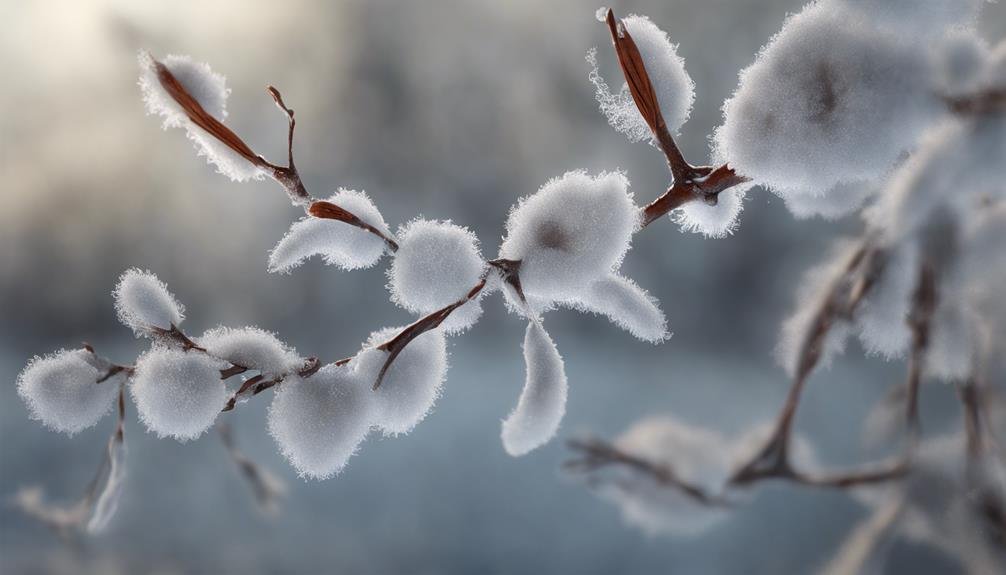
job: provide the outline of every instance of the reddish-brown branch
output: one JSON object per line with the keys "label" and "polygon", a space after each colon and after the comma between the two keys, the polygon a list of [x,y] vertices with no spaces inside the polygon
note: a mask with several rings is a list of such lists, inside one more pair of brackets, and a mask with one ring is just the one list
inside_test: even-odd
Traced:
{"label": "reddish-brown branch", "polygon": [[918,399],[925,359],[929,346],[931,321],[938,302],[938,296],[936,286],[936,273],[930,262],[923,262],[920,267],[907,321],[911,332],[911,344],[909,358],[909,371],[906,385],[907,393],[905,418],[907,426],[913,440],[919,436],[920,426],[918,411]]}
{"label": "reddish-brown branch", "polygon": [[1006,88],[994,88],[970,94],[949,97],[945,97],[944,101],[953,113],[961,115],[979,115],[994,112],[1001,112],[1006,106]]}
{"label": "reddish-brown branch", "polygon": [[659,147],[664,154],[673,178],[673,184],[665,193],[643,209],[642,226],[646,226],[673,210],[691,201],[703,201],[715,206],[719,193],[749,180],[738,174],[726,164],[718,167],[691,165],[683,156],[667,126],[661,111],[658,98],[638,48],[623,23],[615,17],[613,10],[609,9],[606,16],[606,21],[621,69],[634,102],[640,114],[650,129]]}

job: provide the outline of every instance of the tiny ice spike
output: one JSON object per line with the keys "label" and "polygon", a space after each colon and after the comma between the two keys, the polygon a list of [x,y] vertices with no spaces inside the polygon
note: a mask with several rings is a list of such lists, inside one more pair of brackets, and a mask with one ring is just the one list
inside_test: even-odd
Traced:
{"label": "tiny ice spike", "polygon": [[278,389],[268,411],[268,428],[283,454],[303,478],[326,479],[340,472],[366,436],[370,428],[373,411],[373,399],[368,382],[357,377],[352,366],[327,364],[310,378],[291,376]]}
{"label": "tiny ice spike", "polygon": [[[447,369],[447,356],[446,341],[443,329],[435,329],[420,335],[403,350],[389,368],[378,388],[372,392],[374,408],[373,424],[386,435],[407,434],[424,419],[440,396]],[[386,328],[373,333],[350,364],[358,378],[366,382],[375,382],[388,354],[376,348],[404,328]]]}
{"label": "tiny ice spike", "polygon": [[[376,264],[386,250],[386,244],[382,239],[362,229],[335,220],[306,217],[294,223],[288,232],[273,249],[269,258],[269,272],[288,273],[299,266],[308,258],[315,255],[322,255],[326,263],[347,270],[368,268]],[[341,189],[327,201],[351,212],[365,222],[389,236],[388,227],[378,209],[365,193],[352,190]]]}
{"label": "tiny ice spike", "polygon": [[52,429],[72,435],[95,425],[111,408],[118,392],[118,381],[106,381],[98,384],[99,370],[90,362],[92,354],[86,350],[61,350],[51,355],[32,359],[18,377],[17,386],[18,393],[26,403],[33,419],[39,420]]}
{"label": "tiny ice spike", "polygon": [[[412,313],[425,315],[461,299],[478,283],[486,267],[478,246],[478,240],[470,230],[452,223],[417,219],[402,227],[397,236],[400,244],[388,271],[389,287],[394,302]],[[452,313],[442,326],[449,333],[456,333],[464,330],[476,323],[482,312],[480,299],[473,299]]]}
{"label": "tiny ice spike", "polygon": [[204,433],[214,422],[228,400],[227,390],[221,378],[220,370],[227,366],[226,362],[213,358],[198,350],[187,351],[156,345],[138,359],[130,390],[138,410],[140,418],[149,430],[161,437],[172,437],[181,441],[195,439]]}
{"label": "tiny ice spike", "polygon": [[526,381],[517,405],[503,423],[501,436],[505,450],[512,456],[521,456],[548,442],[556,433],[564,415],[568,388],[563,361],[554,343],[538,321],[529,321],[524,342],[524,355],[526,367]]}
{"label": "tiny ice spike", "polygon": [[120,322],[131,328],[138,337],[155,335],[157,330],[169,330],[174,326],[179,326],[184,318],[184,308],[168,290],[167,286],[151,272],[134,268],[128,270],[122,274],[113,292],[116,311]]}

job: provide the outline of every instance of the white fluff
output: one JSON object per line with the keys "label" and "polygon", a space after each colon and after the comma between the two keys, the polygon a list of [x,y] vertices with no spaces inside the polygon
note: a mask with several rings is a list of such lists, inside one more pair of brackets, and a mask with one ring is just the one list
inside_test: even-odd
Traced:
{"label": "white fluff", "polygon": [[750,182],[732,187],[718,194],[716,205],[711,205],[701,200],[691,201],[670,212],[669,217],[686,232],[699,233],[710,238],[721,238],[731,235],[739,225],[739,218],[744,206],[743,201],[747,192],[754,185]]}
{"label": "white fluff", "polygon": [[136,369],[130,389],[142,423],[159,437],[172,437],[184,442],[199,437],[212,425],[229,399],[220,371],[228,365],[224,362],[194,350],[188,352],[174,348],[155,346],[137,360]]}
{"label": "white fluff", "polygon": [[973,23],[984,0],[828,0],[836,4],[843,4],[857,10],[880,25],[921,44],[951,26],[958,26]]}
{"label": "white fluff", "polygon": [[628,181],[622,173],[605,171],[594,178],[582,171],[573,171],[547,182],[537,193],[522,199],[510,212],[506,226],[507,235],[500,249],[500,257],[513,260],[521,260],[520,277],[524,291],[529,298],[548,302],[575,299],[594,281],[616,271],[629,247],[633,232],[638,228],[640,215],[628,190]]}
{"label": "white fluff", "polygon": [[860,340],[868,353],[880,355],[888,359],[899,357],[906,351],[911,335],[907,320],[918,278],[918,254],[914,244],[906,243],[888,249],[882,275],[878,278],[870,291],[860,304],[856,319],[856,326]]}
{"label": "white fluff", "polygon": [[61,350],[53,354],[43,357],[35,356],[18,376],[17,385],[18,393],[27,406],[32,418],[57,431],[72,435],[96,424],[112,408],[118,389],[118,381],[96,383],[100,372],[88,361],[91,353],[85,350]]}
{"label": "white fluff", "polygon": [[619,275],[613,274],[593,282],[582,299],[577,302],[578,306],[590,311],[604,315],[621,328],[641,340],[653,343],[659,343],[669,338],[666,319],[656,300],[631,280]]}
{"label": "white fluff", "polygon": [[981,211],[981,203],[987,199],[1006,198],[1006,186],[1003,182],[1000,168],[1006,155],[1006,115],[999,114],[976,118],[948,119],[928,132],[916,153],[897,170],[875,208],[870,211],[869,217],[876,227],[885,231],[891,241],[898,241],[917,232],[938,212],[949,210],[964,221],[970,221],[977,211]]}
{"label": "white fluff", "polygon": [[[308,258],[320,254],[328,265],[336,265],[346,270],[372,267],[385,252],[386,246],[384,240],[365,230],[337,220],[308,217],[295,222],[269,255],[269,271],[288,273]],[[341,189],[327,200],[352,213],[360,219],[390,237],[387,225],[378,209],[365,193],[352,190]]]}
{"label": "white fluff", "polygon": [[788,18],[780,32],[762,49],[755,62],[741,73],[738,91],[724,104],[724,122],[714,136],[716,151],[741,173],[784,197],[796,194],[822,194],[841,183],[876,179],[887,172],[941,109],[930,87],[931,76],[925,52],[878,28],[869,17],[829,2],[819,2]]}
{"label": "white fluff", "polygon": [[131,268],[122,274],[113,292],[115,307],[119,321],[133,330],[137,336],[150,336],[154,328],[169,330],[174,326],[179,326],[184,318],[184,308],[168,290],[167,285],[158,279],[153,273],[135,268]]}
{"label": "white fluff", "polygon": [[253,327],[235,329],[221,326],[207,331],[198,340],[198,344],[206,349],[209,354],[239,366],[258,371],[267,376],[275,376],[297,371],[305,366],[305,360],[280,340],[272,333]]}
{"label": "white fluff", "polygon": [[[693,426],[669,416],[658,416],[644,419],[634,424],[614,442],[620,450],[671,470],[682,481],[714,494],[719,492],[730,473],[732,464],[730,444],[726,438],[714,431]],[[729,515],[727,508],[701,504],[679,490],[658,482],[651,476],[630,468],[620,468],[616,480],[602,483],[599,490],[601,496],[614,502],[620,509],[625,522],[639,528],[650,535],[668,534],[685,536],[696,535],[711,528]]]}
{"label": "white fluff", "polygon": [[503,423],[501,436],[504,448],[511,456],[521,456],[548,442],[556,433],[564,415],[567,395],[567,382],[563,361],[554,343],[542,326],[535,320],[528,323],[523,346],[526,369],[526,381],[517,405]]}
{"label": "white fluff", "polygon": [[[451,223],[417,219],[399,229],[399,250],[394,253],[388,275],[392,301],[412,313],[425,315],[462,299],[480,280],[486,265],[481,255],[475,235],[466,228]],[[471,327],[481,317],[482,309],[479,299],[474,299],[454,311],[441,326],[449,333],[457,333]]]}
{"label": "white fluff", "polygon": [[367,384],[354,376],[352,367],[327,364],[309,378],[289,377],[280,385],[270,406],[268,416],[268,428],[282,452],[303,478],[325,479],[341,472],[369,431],[373,411],[372,394]]}
{"label": "white fluff", "polygon": [[821,194],[793,194],[785,197],[785,203],[790,212],[798,219],[805,219],[815,217],[820,217],[827,220],[836,220],[859,210],[868,199],[877,191],[877,187],[872,182],[864,181],[838,183],[829,190]]}
{"label": "white fluff", "polygon": [[[206,132],[189,119],[184,110],[160,84],[152,56],[146,52],[141,52],[138,57],[141,70],[139,84],[148,114],[154,114],[163,117],[163,128],[184,128],[188,136],[195,144],[199,155],[206,157],[207,161],[216,166],[219,172],[235,181],[245,181],[249,179],[261,179],[265,174],[262,170]],[[226,101],[230,91],[223,76],[214,72],[207,64],[194,62],[189,56],[169,55],[161,62],[206,112],[222,123],[226,117]]]}
{"label": "white fluff", "polygon": [[[683,59],[677,54],[677,46],[671,43],[667,34],[645,16],[630,15],[623,19],[625,28],[636,44],[657,98],[663,119],[671,133],[677,132],[688,118],[694,99],[694,83],[685,70]],[[632,99],[625,83],[617,94],[612,93],[599,73],[596,61],[596,50],[591,50],[586,57],[592,68],[589,78],[596,88],[596,97],[602,112],[615,129],[625,134],[631,141],[652,140],[653,135]]]}
{"label": "white fluff", "polygon": [[[386,435],[407,434],[428,415],[441,393],[447,369],[446,340],[442,329],[435,329],[418,336],[405,347],[388,369],[378,389],[372,392],[374,405],[373,423]],[[362,349],[349,364],[368,389],[373,385],[388,354],[375,348],[393,337],[405,328],[385,328],[372,334]]]}

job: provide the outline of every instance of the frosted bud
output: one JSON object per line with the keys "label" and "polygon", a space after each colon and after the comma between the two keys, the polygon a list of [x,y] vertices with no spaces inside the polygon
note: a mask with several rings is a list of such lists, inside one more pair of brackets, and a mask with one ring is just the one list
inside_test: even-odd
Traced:
{"label": "frosted bud", "polygon": [[153,273],[135,268],[131,268],[122,274],[113,292],[113,296],[119,321],[132,329],[137,336],[149,336],[158,329],[169,330],[174,326],[180,325],[184,318],[184,308],[168,290],[166,284],[158,279]]}
{"label": "frosted bud", "polygon": [[268,416],[268,428],[282,452],[303,478],[326,479],[340,472],[366,436],[371,425],[372,407],[372,395],[368,384],[354,375],[352,367],[327,364],[309,378],[289,377],[280,385],[270,406]]}
{"label": "frosted bud", "polygon": [[[776,349],[777,359],[791,377],[798,371],[804,345],[820,312],[830,296],[833,287],[843,276],[850,260],[857,247],[853,242],[843,241],[838,244],[824,263],[809,270],[805,274],[797,291],[796,310],[783,322],[779,342]],[[842,353],[851,327],[846,321],[837,320],[833,322],[820,350],[819,366],[827,367],[834,356]]]}
{"label": "frosted bud", "polygon": [[784,197],[797,194],[823,194],[840,183],[872,180],[885,174],[940,111],[940,105],[931,89],[929,67],[925,52],[879,29],[868,17],[830,2],[817,2],[787,19],[781,31],[764,47],[753,64],[741,73],[738,91],[724,104],[724,123],[713,136],[718,155],[726,158],[737,171]]}
{"label": "frosted bud", "polygon": [[205,432],[214,422],[229,398],[220,372],[227,364],[202,352],[155,346],[137,360],[136,369],[130,389],[142,423],[159,437],[172,437],[181,441],[195,439]]}
{"label": "frosted bud", "polygon": [[[477,238],[467,229],[451,223],[417,219],[402,227],[398,233],[399,249],[394,254],[388,275],[392,301],[413,313],[425,315],[442,308],[465,297],[480,280],[486,265],[479,250]],[[441,326],[449,333],[460,332],[477,322],[482,312],[480,300],[474,299],[452,312]]]}
{"label": "frosted bud", "polygon": [[860,340],[868,353],[881,355],[888,359],[901,356],[907,348],[911,335],[907,322],[918,277],[918,253],[915,245],[911,243],[903,243],[888,249],[885,253],[882,273],[875,281],[872,288],[859,305],[856,320],[856,325]]}
{"label": "frosted bud", "polygon": [[[307,217],[296,222],[270,253],[269,271],[287,273],[302,264],[305,259],[315,255],[322,255],[326,263],[350,270],[372,267],[385,252],[386,245],[383,239],[361,228],[333,219]],[[378,209],[365,193],[352,190],[341,189],[327,200],[350,212],[366,223],[390,237],[387,225]]]}
{"label": "frosted bud", "polygon": [[207,331],[198,340],[198,344],[207,350],[210,355],[227,361],[235,365],[258,371],[267,376],[275,376],[297,371],[305,366],[305,360],[281,341],[272,333],[253,327],[234,329],[221,326]]}
{"label": "frosted bud", "polygon": [[[636,44],[657,98],[663,118],[670,132],[677,132],[688,118],[694,98],[694,83],[685,70],[683,59],[676,54],[677,46],[671,43],[667,34],[645,16],[631,15],[623,19],[624,26]],[[587,58],[593,69],[589,77],[596,90],[596,97],[602,112],[615,129],[625,134],[631,141],[652,140],[654,136],[638,110],[625,83],[617,94],[613,94],[599,73],[596,58],[596,51],[592,49]]]}
{"label": "frosted bud", "polygon": [[564,415],[567,395],[567,382],[563,361],[552,339],[538,321],[530,321],[527,326],[523,347],[526,370],[525,384],[517,405],[502,425],[502,439],[505,450],[512,456],[521,456],[548,442],[556,433]]}
{"label": "frosted bud", "polygon": [[[216,166],[219,172],[235,181],[245,181],[249,179],[261,179],[265,174],[261,169],[225,145],[190,119],[185,109],[162,85],[154,59],[146,52],[140,52],[139,57],[141,72],[139,83],[148,114],[155,114],[162,117],[164,129],[175,127],[184,128],[196,147],[199,155],[206,157],[207,161]],[[230,92],[223,76],[214,72],[207,64],[194,62],[187,56],[169,55],[161,63],[206,113],[222,123],[227,116],[226,101]]]}
{"label": "frosted bud", "polygon": [[530,298],[538,298],[544,301],[574,299],[594,281],[616,271],[629,247],[632,235],[639,225],[639,210],[634,204],[624,175],[617,172],[603,172],[595,178],[582,171],[574,171],[549,181],[536,193],[523,199],[510,212],[507,223],[507,235],[500,249],[500,258],[521,261],[520,277],[525,294]]}
{"label": "frosted bud", "polygon": [[[616,440],[615,445],[623,452],[669,469],[684,483],[700,488],[711,494],[717,494],[730,474],[732,461],[730,447],[726,438],[714,431],[696,427],[669,416],[659,416],[644,419],[634,424]],[[599,494],[619,506],[625,522],[638,528],[651,535],[696,535],[711,528],[728,516],[728,508],[700,503],[680,490],[659,482],[650,475],[631,468],[619,468],[616,480],[600,484]]]}
{"label": "frosted bud", "polygon": [[984,0],[830,0],[834,3],[845,5],[859,11],[885,28],[916,42],[923,43],[933,36],[952,26],[958,26],[973,23]]}
{"label": "frosted bud", "polygon": [[[408,434],[430,411],[440,395],[447,368],[446,340],[442,329],[434,329],[426,332],[413,339],[398,355],[388,369],[379,387],[372,392],[374,405],[373,423],[387,435]],[[379,373],[388,356],[387,352],[375,348],[390,339],[405,328],[385,328],[372,334],[359,353],[350,363],[358,377],[370,388],[377,379]]]}
{"label": "frosted bud", "polygon": [[118,383],[111,381],[96,383],[100,373],[89,361],[90,352],[85,350],[61,350],[51,355],[33,358],[19,375],[17,382],[18,393],[27,406],[32,418],[40,421],[49,428],[72,435],[96,424],[111,409],[118,391]]}
{"label": "frosted bud", "polygon": [[666,319],[656,300],[631,280],[620,275],[612,274],[591,284],[581,300],[577,302],[577,307],[581,307],[585,310],[604,315],[613,323],[641,340],[653,343],[659,343],[669,338]]}
{"label": "frosted bud", "polygon": [[739,225],[739,218],[743,208],[743,201],[747,192],[754,185],[750,182],[732,187],[718,194],[716,203],[712,205],[700,200],[690,201],[670,212],[669,217],[686,232],[699,233],[710,238],[721,238],[731,235]]}

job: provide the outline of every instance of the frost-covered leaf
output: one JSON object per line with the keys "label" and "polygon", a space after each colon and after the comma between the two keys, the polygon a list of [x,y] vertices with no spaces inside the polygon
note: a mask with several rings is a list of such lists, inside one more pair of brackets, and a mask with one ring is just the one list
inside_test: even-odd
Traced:
{"label": "frost-covered leaf", "polygon": [[265,375],[274,376],[296,371],[303,367],[306,360],[281,341],[272,333],[254,327],[236,328],[218,327],[205,332],[197,341],[211,355],[239,366],[258,371]]}
{"label": "frost-covered leaf", "polygon": [[588,310],[604,315],[617,325],[639,339],[653,343],[658,343],[670,337],[665,316],[659,308],[656,300],[630,279],[614,274],[598,280],[592,284],[579,304]]}
{"label": "frost-covered leaf", "polygon": [[[220,173],[235,181],[263,178],[266,174],[262,169],[250,160],[255,155],[248,149],[246,156],[238,153],[191,119],[192,110],[188,110],[162,84],[157,68],[158,64],[148,52],[140,52],[139,59],[141,74],[139,83],[148,114],[161,115],[164,128],[184,128],[201,156],[205,157],[209,163],[215,165]],[[223,76],[214,72],[207,64],[194,62],[189,56],[169,55],[160,62],[192,100],[188,105],[195,104],[216,121],[222,123],[227,116],[226,101],[230,91]]]}
{"label": "frost-covered leaf", "polygon": [[512,456],[521,456],[548,442],[556,433],[564,415],[567,395],[567,382],[563,361],[553,341],[538,321],[530,321],[528,325],[523,346],[526,369],[526,381],[517,405],[502,425],[502,439],[505,450]]}
{"label": "frost-covered leaf", "polygon": [[820,197],[840,183],[874,180],[886,173],[942,110],[931,88],[932,73],[925,51],[880,29],[869,16],[834,2],[815,2],[787,19],[781,31],[764,47],[753,64],[741,73],[738,90],[724,106],[724,123],[714,135],[717,154],[725,158],[741,174],[785,197],[801,194]]}
{"label": "frost-covered leaf", "polygon": [[[374,411],[373,424],[387,435],[408,434],[430,411],[440,395],[447,370],[446,340],[442,329],[434,329],[417,336],[402,350],[388,369],[378,389],[373,391]],[[393,337],[405,328],[386,328],[373,333],[350,364],[359,378],[371,385],[376,381],[379,372],[388,357],[388,353],[375,348]]]}
{"label": "frost-covered leaf", "polygon": [[105,458],[94,485],[97,490],[93,495],[93,508],[85,529],[90,533],[99,533],[105,530],[117,511],[125,483],[126,469],[126,449],[123,434],[116,432],[110,438],[106,448]]}
{"label": "frost-covered leaf", "polygon": [[[302,264],[305,259],[315,255],[323,256],[326,263],[350,270],[373,266],[385,252],[386,244],[381,238],[359,227],[331,219],[308,217],[296,222],[270,253],[269,272],[288,272]],[[387,225],[377,208],[365,193],[351,190],[341,189],[327,201],[350,212],[366,223],[390,237]]]}
{"label": "frost-covered leaf", "polygon": [[520,277],[525,294],[530,298],[552,301],[575,299],[595,280],[617,270],[629,246],[633,233],[639,226],[639,211],[633,202],[626,177],[619,172],[604,172],[593,178],[583,171],[574,171],[549,181],[536,193],[523,199],[510,212],[507,223],[507,235],[500,249],[500,258],[521,261]]}
{"label": "frost-covered leaf", "polygon": [[[668,35],[645,16],[631,15],[623,19],[624,25],[636,44],[657,98],[663,118],[670,132],[676,132],[688,118],[694,98],[694,84],[685,69],[683,60],[677,53],[677,47],[669,41]],[[599,73],[596,58],[596,51],[592,50],[588,55],[588,61],[593,68],[589,78],[596,88],[596,97],[602,112],[615,129],[625,134],[631,141],[652,140],[652,133],[636,106],[625,83],[618,93],[613,94]]]}
{"label": "frost-covered leaf", "polygon": [[[392,301],[413,313],[426,315],[461,299],[479,282],[486,265],[479,250],[477,238],[470,230],[451,223],[417,219],[404,226],[398,233],[399,248],[393,255],[392,264],[388,272]],[[482,312],[480,299],[474,299],[452,312],[441,326],[449,333],[456,333],[468,328],[478,320]]]}
{"label": "frost-covered leaf", "polygon": [[220,371],[228,364],[196,350],[186,351],[156,345],[137,360],[136,369],[130,389],[141,420],[149,430],[161,437],[172,437],[181,441],[195,439],[204,433],[214,422],[229,398]]}
{"label": "frost-covered leaf", "polygon": [[99,372],[89,361],[90,352],[85,350],[61,350],[51,355],[33,358],[19,375],[17,383],[18,393],[25,402],[33,419],[39,420],[52,429],[72,435],[94,425],[111,409],[118,390],[117,383],[109,381],[98,384]]}
{"label": "frost-covered leaf", "polygon": [[282,452],[303,478],[326,479],[340,472],[366,436],[371,425],[373,412],[373,397],[368,384],[355,375],[352,367],[327,364],[311,377],[303,378],[296,376],[288,377],[279,387],[269,408],[268,425],[270,433],[277,442]]}
{"label": "frost-covered leaf", "polygon": [[168,290],[167,285],[158,279],[153,273],[135,268],[131,268],[122,274],[113,292],[115,307],[119,321],[132,329],[137,336],[149,336],[153,334],[154,329],[169,330],[174,326],[179,326],[184,318],[184,308]]}

